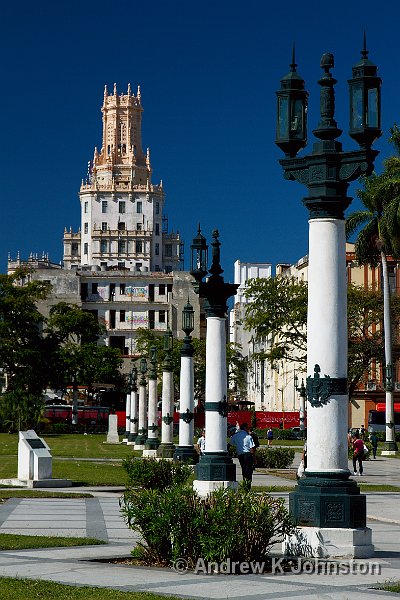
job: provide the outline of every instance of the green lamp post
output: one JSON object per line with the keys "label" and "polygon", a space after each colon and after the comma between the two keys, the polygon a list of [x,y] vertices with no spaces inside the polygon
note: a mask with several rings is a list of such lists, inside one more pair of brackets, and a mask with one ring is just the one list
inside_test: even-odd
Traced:
{"label": "green lamp post", "polygon": [[306,143],[305,118],[307,95],[304,89],[304,82],[296,72],[293,57],[290,74],[281,80],[281,88],[278,92],[276,144],[284,151],[285,157],[280,162],[286,179],[300,182],[308,188],[308,195],[302,201],[309,212],[309,243],[306,394],[308,402],[307,415],[307,470],[290,497],[290,510],[301,529],[302,541],[300,545],[296,536],[286,541],[284,551],[301,553],[306,545],[311,555],[367,557],[373,554],[371,530],[366,527],[366,501],[355,481],[349,479],[347,437],[348,409],[347,360],[347,305],[345,211],[352,199],[347,194],[349,184],[363,175],[371,174],[378,151],[370,149],[372,144],[380,135],[380,79],[377,75],[377,67],[367,59],[365,37],[362,60],[353,67],[353,78],[349,80],[350,96],[350,135],[360,146],[359,150],[344,152],[341,143],[336,139],[342,134],[334,118],[335,100],[334,87],[336,81],[331,73],[334,63],[334,56],[328,52],[322,56],[320,65],[323,71],[320,81],[320,121],[313,133],[316,138],[311,154],[296,158],[298,152]]}

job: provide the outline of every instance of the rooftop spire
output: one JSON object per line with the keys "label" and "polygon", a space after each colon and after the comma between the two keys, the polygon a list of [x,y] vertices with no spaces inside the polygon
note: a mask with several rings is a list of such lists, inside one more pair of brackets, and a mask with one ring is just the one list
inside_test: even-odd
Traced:
{"label": "rooftop spire", "polygon": [[367,59],[369,52],[367,49],[366,38],[366,33],[364,28],[363,39],[363,49],[361,52],[362,55],[364,59]]}
{"label": "rooftop spire", "polygon": [[296,72],[297,63],[295,61],[295,42],[293,42],[292,53],[292,62],[290,65],[291,70],[292,72]]}

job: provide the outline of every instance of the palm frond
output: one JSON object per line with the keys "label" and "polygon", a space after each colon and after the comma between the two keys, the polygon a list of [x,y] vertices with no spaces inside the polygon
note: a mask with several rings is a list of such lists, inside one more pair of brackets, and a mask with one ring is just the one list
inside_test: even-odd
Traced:
{"label": "palm frond", "polygon": [[374,219],[374,214],[369,211],[356,211],[347,217],[346,222],[346,239],[349,240],[351,236],[355,233],[364,225]]}

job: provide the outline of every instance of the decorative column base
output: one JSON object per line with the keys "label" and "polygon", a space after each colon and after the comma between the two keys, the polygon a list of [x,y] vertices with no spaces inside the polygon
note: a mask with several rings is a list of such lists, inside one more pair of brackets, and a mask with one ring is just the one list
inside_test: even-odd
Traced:
{"label": "decorative column base", "polygon": [[161,443],[158,448],[157,451],[157,457],[164,458],[172,458],[174,457],[175,445],[172,443]]}
{"label": "decorative column base", "polygon": [[125,432],[124,435],[124,436],[121,443],[123,444],[127,444],[129,436],[129,432]]}
{"label": "decorative column base", "polygon": [[136,442],[137,434],[131,433],[130,433],[127,440],[127,445],[134,445]]}
{"label": "decorative column base", "polygon": [[179,461],[186,462],[191,464],[195,464],[198,462],[199,456],[198,454],[193,446],[177,446],[174,452],[173,457],[175,461]]}
{"label": "decorative column base", "polygon": [[347,478],[344,474],[326,473],[327,474],[307,472],[305,478],[300,480],[294,491],[289,494],[289,510],[295,521],[300,527],[295,535],[288,537],[284,544],[285,552],[303,556],[342,557],[346,556],[364,558],[372,556],[374,549],[372,542],[371,530],[366,527],[366,496],[360,494],[360,489],[355,481]]}
{"label": "decorative column base", "polygon": [[299,527],[295,534],[286,537],[282,544],[282,551],[284,555],[321,558],[347,558],[351,559],[370,558],[374,555],[374,547],[372,543],[372,529],[365,527],[356,529],[340,528]]}
{"label": "decorative column base", "polygon": [[136,438],[135,441],[134,449],[137,450],[144,450],[145,448],[145,444],[147,436],[147,430],[145,429],[140,429]]}
{"label": "decorative column base", "polygon": [[157,454],[157,450],[160,444],[158,438],[147,438],[145,442],[145,449],[142,456],[147,457],[156,456]]}
{"label": "decorative column base", "polygon": [[397,452],[398,448],[397,443],[394,441],[387,441],[382,444],[381,449],[381,455],[384,456],[395,456]]}
{"label": "decorative column base", "polygon": [[156,458],[157,456],[157,449],[149,449],[145,447],[145,448],[143,451],[143,458]]}
{"label": "decorative column base", "polygon": [[236,481],[236,466],[227,452],[219,452],[207,453],[207,452],[200,457],[199,463],[195,467],[195,475],[196,479],[193,483],[193,487],[201,496],[205,496],[217,489],[230,487],[236,489],[238,485]]}

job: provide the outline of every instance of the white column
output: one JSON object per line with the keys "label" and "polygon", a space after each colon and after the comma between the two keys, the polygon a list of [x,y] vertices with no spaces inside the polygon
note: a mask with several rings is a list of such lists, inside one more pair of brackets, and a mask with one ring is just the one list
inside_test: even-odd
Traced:
{"label": "white column", "polygon": [[136,389],[131,391],[130,398],[130,433],[128,437],[128,445],[134,444],[137,435],[138,427],[138,393]]}
{"label": "white column", "polygon": [[129,391],[126,396],[126,420],[125,418],[126,423],[125,434],[122,443],[127,443],[130,430],[130,413],[131,399],[131,395]]}
{"label": "white column", "polygon": [[157,410],[157,379],[149,379],[148,386],[149,384],[149,393],[147,427],[148,427],[147,434],[147,438],[145,444],[145,449],[142,455],[148,457],[156,455],[158,445],[157,434],[157,429],[153,429],[158,425]]}
{"label": "white column", "polygon": [[161,422],[161,444],[173,444],[173,425],[174,401],[173,372],[164,370],[162,376],[162,418],[169,416],[173,420],[169,423],[165,423],[163,418]]}
{"label": "white column", "polygon": [[[308,307],[307,340],[307,375],[314,378],[314,368],[317,363],[321,368],[320,377],[328,375],[332,378],[347,378],[347,292],[345,246],[345,221],[331,218],[310,219],[309,238]],[[349,474],[348,463],[347,431],[348,425],[348,395],[332,395],[326,405],[319,407],[313,407],[308,402],[307,413],[307,472],[331,472]]]}
{"label": "white column", "polygon": [[140,450],[144,450],[144,446],[146,438],[146,416],[147,410],[146,385],[139,385],[139,401],[138,432],[138,436],[135,441],[134,449]]}
{"label": "white column", "polygon": [[[194,376],[193,357],[187,356],[182,356],[181,359],[180,386],[180,416],[187,412],[192,413],[194,412]],[[193,448],[194,428],[194,418],[190,422],[186,422],[180,417],[179,424],[179,446],[189,447]]]}
{"label": "white column", "polygon": [[[221,402],[227,399],[227,380],[226,357],[226,319],[218,317],[207,317],[206,354],[206,404],[209,403]],[[227,452],[227,418],[219,414],[219,411],[206,410],[205,417],[206,439],[206,453],[211,452]]]}

